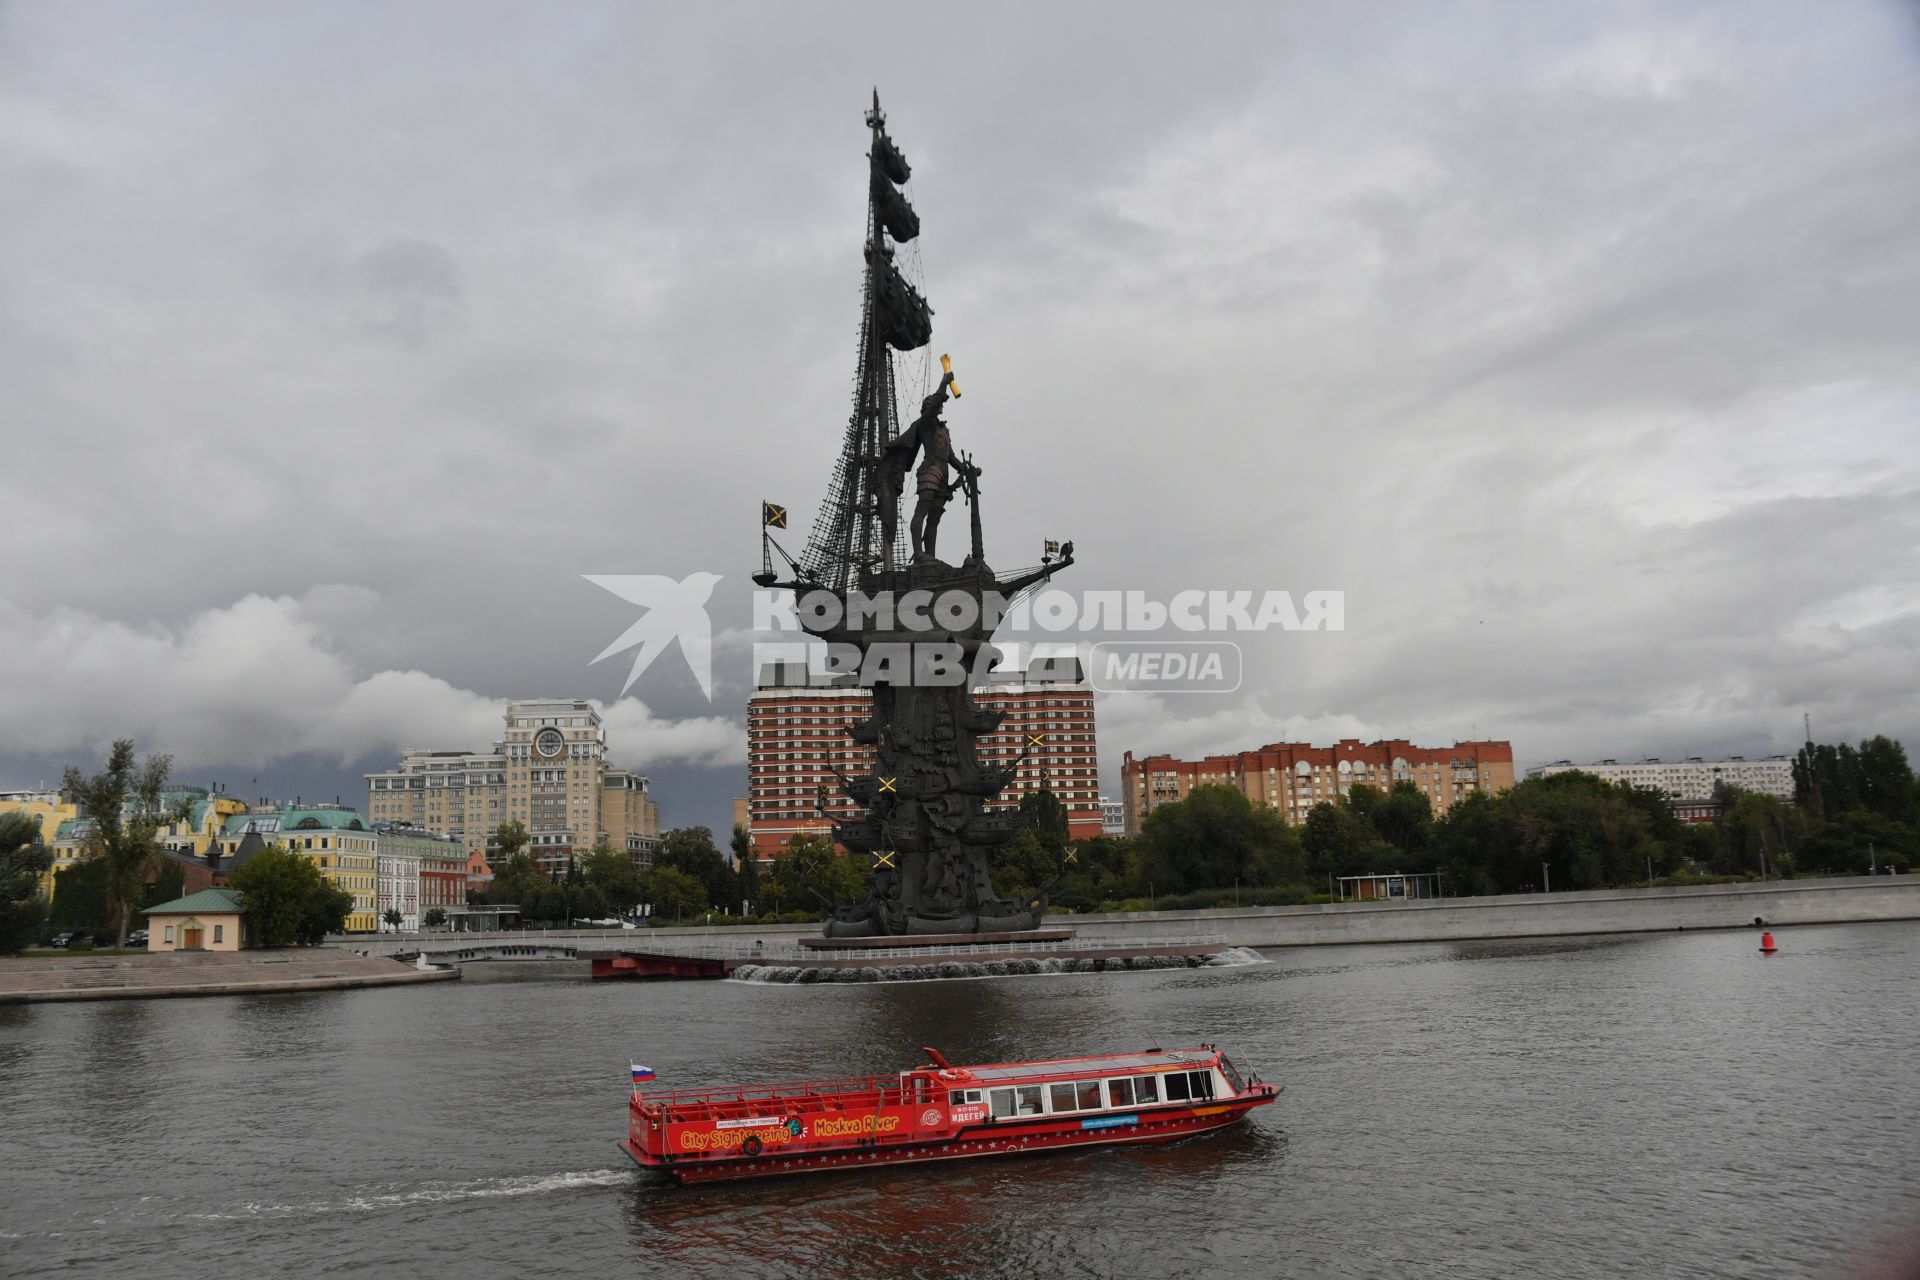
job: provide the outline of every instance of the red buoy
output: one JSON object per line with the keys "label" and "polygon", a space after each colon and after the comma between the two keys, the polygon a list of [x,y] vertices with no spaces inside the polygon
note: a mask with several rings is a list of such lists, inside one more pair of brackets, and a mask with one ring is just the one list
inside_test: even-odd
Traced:
{"label": "red buoy", "polygon": [[1771,931],[1763,931],[1759,950],[1764,954],[1773,955],[1778,949]]}

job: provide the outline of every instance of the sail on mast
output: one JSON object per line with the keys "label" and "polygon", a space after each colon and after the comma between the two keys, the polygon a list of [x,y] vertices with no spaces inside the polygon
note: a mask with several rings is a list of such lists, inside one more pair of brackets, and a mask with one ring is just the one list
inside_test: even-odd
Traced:
{"label": "sail on mast", "polygon": [[[801,560],[802,574],[812,580],[839,591],[856,586],[861,574],[875,571],[887,558],[881,542],[881,503],[895,500],[876,488],[877,462],[900,430],[892,352],[916,350],[930,342],[932,307],[898,269],[894,247],[918,237],[919,219],[901,188],[912,175],[907,160],[887,133],[876,90],[865,120],[870,130],[869,175],[863,295],[854,405],[839,458]],[[893,562],[906,562],[904,536],[896,531]]]}

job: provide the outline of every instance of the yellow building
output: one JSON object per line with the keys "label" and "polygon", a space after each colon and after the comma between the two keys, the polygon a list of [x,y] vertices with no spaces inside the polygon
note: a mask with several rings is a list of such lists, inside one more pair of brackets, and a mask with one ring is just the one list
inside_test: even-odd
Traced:
{"label": "yellow building", "polygon": [[[0,813],[23,812],[35,818],[40,824],[42,841],[52,851],[63,823],[72,822],[78,815],[77,807],[67,801],[57,792],[10,791],[0,793]],[[42,878],[42,892],[51,898],[55,868],[51,866]],[[71,858],[63,865],[71,865]]]}
{"label": "yellow building", "polygon": [[149,952],[197,951],[239,951],[244,943],[243,914],[244,896],[240,891],[224,888],[211,888],[147,909]]}
{"label": "yellow building", "polygon": [[233,816],[247,814],[249,806],[245,801],[215,788],[171,787],[162,793],[162,808],[169,811],[184,807],[187,813],[183,820],[162,825],[156,834],[158,844],[178,852],[203,856],[213,842],[221,837],[226,821]]}
{"label": "yellow building", "polygon": [[[159,797],[163,811],[185,810],[185,817],[159,826],[155,839],[163,848],[201,857],[222,832],[228,818],[247,811],[246,803],[215,788],[181,786],[167,788]],[[55,793],[0,793],[0,812],[18,809],[40,817],[44,839],[54,858],[43,880],[44,890],[51,900],[57,873],[73,865],[88,852],[94,825],[91,818],[80,815],[76,806]]]}
{"label": "yellow building", "polygon": [[378,835],[357,811],[342,806],[316,805],[299,807],[289,806],[261,809],[227,818],[221,838],[223,851],[232,856],[248,834],[258,834],[262,839],[313,860],[325,879],[352,895],[354,905],[343,928],[348,932],[375,932],[379,926],[377,910]]}

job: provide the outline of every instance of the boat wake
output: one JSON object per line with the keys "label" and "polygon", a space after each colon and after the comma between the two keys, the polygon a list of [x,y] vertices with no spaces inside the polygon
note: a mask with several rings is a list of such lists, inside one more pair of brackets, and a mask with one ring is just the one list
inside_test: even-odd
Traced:
{"label": "boat wake", "polygon": [[418,1205],[443,1204],[471,1200],[532,1195],[626,1185],[635,1177],[631,1169],[605,1169],[427,1184],[407,1189],[368,1188],[337,1200],[287,1204],[249,1202],[233,1208],[181,1215],[187,1219],[207,1221],[249,1220],[345,1213],[375,1212]]}

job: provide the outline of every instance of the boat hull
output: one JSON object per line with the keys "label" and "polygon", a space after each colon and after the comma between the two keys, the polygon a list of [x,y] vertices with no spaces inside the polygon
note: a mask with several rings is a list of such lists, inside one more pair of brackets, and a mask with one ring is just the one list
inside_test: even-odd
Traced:
{"label": "boat hull", "polygon": [[1240,1121],[1254,1107],[1274,1100],[1275,1091],[1196,1106],[1143,1111],[1134,1124],[1109,1124],[1092,1130],[1051,1117],[1030,1123],[1000,1123],[967,1127],[951,1137],[922,1142],[857,1144],[846,1147],[789,1151],[773,1149],[752,1157],[663,1159],[637,1148],[629,1139],[617,1144],[638,1165],[688,1184],[741,1180],[876,1167],[1043,1153],[1096,1146],[1161,1144],[1216,1130]]}

